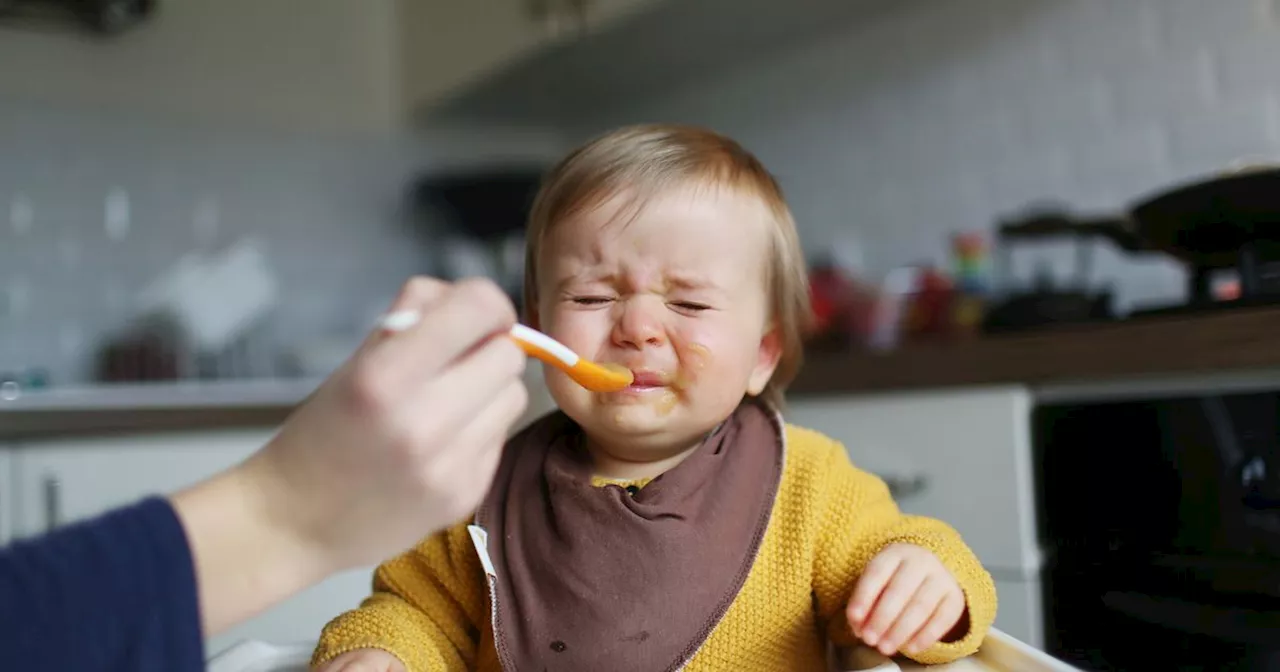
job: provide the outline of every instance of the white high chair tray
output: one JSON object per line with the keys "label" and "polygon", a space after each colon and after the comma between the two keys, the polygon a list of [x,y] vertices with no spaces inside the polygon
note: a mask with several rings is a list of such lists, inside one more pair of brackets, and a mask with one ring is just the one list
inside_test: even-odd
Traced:
{"label": "white high chair tray", "polygon": [[314,649],[314,643],[302,643],[290,645],[274,645],[254,640],[240,642],[210,659],[206,672],[308,672],[311,655]]}
{"label": "white high chair tray", "polygon": [[[844,652],[836,669],[842,672],[915,672],[921,670],[941,672],[1081,672],[1076,668],[1068,665],[993,628],[979,651],[974,656],[944,665],[924,666],[906,661],[901,662],[888,659],[868,649],[853,649]],[[258,641],[245,641],[231,647],[210,660],[207,672],[307,672],[313,644],[273,645]]]}
{"label": "white high chair tray", "polygon": [[993,628],[988,635],[979,651],[975,655],[947,664],[927,666],[903,659],[890,659],[866,647],[845,650],[840,653],[835,670],[842,672],[914,672],[925,670],[936,672],[1077,672],[1081,671]]}

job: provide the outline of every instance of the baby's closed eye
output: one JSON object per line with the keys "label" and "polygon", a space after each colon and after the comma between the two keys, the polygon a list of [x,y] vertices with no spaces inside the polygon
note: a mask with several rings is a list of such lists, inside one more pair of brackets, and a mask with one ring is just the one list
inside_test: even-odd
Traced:
{"label": "baby's closed eye", "polygon": [[695,312],[699,312],[711,309],[710,305],[688,301],[676,301],[669,304],[676,308],[684,311]]}
{"label": "baby's closed eye", "polygon": [[612,297],[602,296],[576,296],[571,299],[575,304],[589,306],[603,305],[612,301]]}

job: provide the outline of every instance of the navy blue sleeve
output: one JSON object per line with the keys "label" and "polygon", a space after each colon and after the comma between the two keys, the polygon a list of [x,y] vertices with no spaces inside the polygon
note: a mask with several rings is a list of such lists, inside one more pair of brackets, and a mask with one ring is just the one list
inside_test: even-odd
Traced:
{"label": "navy blue sleeve", "polygon": [[183,527],[166,499],[151,498],[90,520],[70,525],[41,537],[17,541],[0,550],[0,670],[75,670],[85,672],[203,671],[205,663],[193,561]]}

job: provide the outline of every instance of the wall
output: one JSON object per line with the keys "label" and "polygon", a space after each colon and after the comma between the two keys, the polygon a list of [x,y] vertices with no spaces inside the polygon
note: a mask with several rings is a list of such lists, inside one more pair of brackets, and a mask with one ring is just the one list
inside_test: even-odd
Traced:
{"label": "wall", "polygon": [[[868,273],[879,275],[895,265],[925,259],[944,260],[950,231],[989,227],[995,219],[1039,200],[1055,200],[1085,212],[1110,212],[1155,189],[1216,170],[1241,157],[1275,157],[1280,146],[1280,37],[1273,0],[928,0],[792,53],[746,64],[731,78],[696,85],[600,125],[647,120],[676,120],[710,124],[744,141],[780,177],[792,201],[807,250],[859,247]],[[1118,283],[1120,308],[1142,301],[1178,300],[1185,290],[1182,269],[1163,259],[1132,261],[1104,249],[1096,260],[1095,281]],[[1070,271],[1069,256],[1059,247],[1046,251],[1060,276]],[[1016,272],[1024,276],[1039,249],[1015,255]]]}
{"label": "wall", "polygon": [[[388,85],[398,74],[383,70],[384,36],[394,33],[383,3],[309,0],[305,14],[296,12],[301,4],[236,0],[168,0],[156,24],[106,44],[55,34],[0,31],[0,375],[35,367],[48,369],[57,385],[86,382],[98,345],[131,322],[139,290],[185,253],[215,250],[249,233],[260,237],[281,288],[282,304],[254,337],[255,349],[275,362],[275,350],[327,338],[354,339],[409,274],[431,271],[431,245],[421,234],[427,225],[402,209],[409,182],[424,171],[514,156],[549,157],[563,148],[553,135],[494,128],[405,129],[389,119]],[[129,195],[129,228],[117,237],[107,235],[105,201],[114,189]]]}

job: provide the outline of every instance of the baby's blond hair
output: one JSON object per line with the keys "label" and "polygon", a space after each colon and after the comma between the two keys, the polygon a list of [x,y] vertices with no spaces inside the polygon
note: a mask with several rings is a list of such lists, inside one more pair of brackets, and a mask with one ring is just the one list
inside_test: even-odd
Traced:
{"label": "baby's blond hair", "polygon": [[679,186],[729,187],[760,199],[772,216],[766,286],[769,290],[769,318],[779,337],[782,351],[777,368],[760,396],[781,409],[785,390],[802,363],[802,338],[811,316],[806,266],[792,214],[776,181],[759,160],[733,140],[704,128],[680,125],[648,124],[624,127],[591,140],[565,157],[548,173],[533,204],[528,225],[522,306],[528,319],[536,314],[538,298],[538,263],[546,233],[553,226],[625,192],[634,196],[631,205],[633,213],[642,207],[645,199],[666,189]]}

